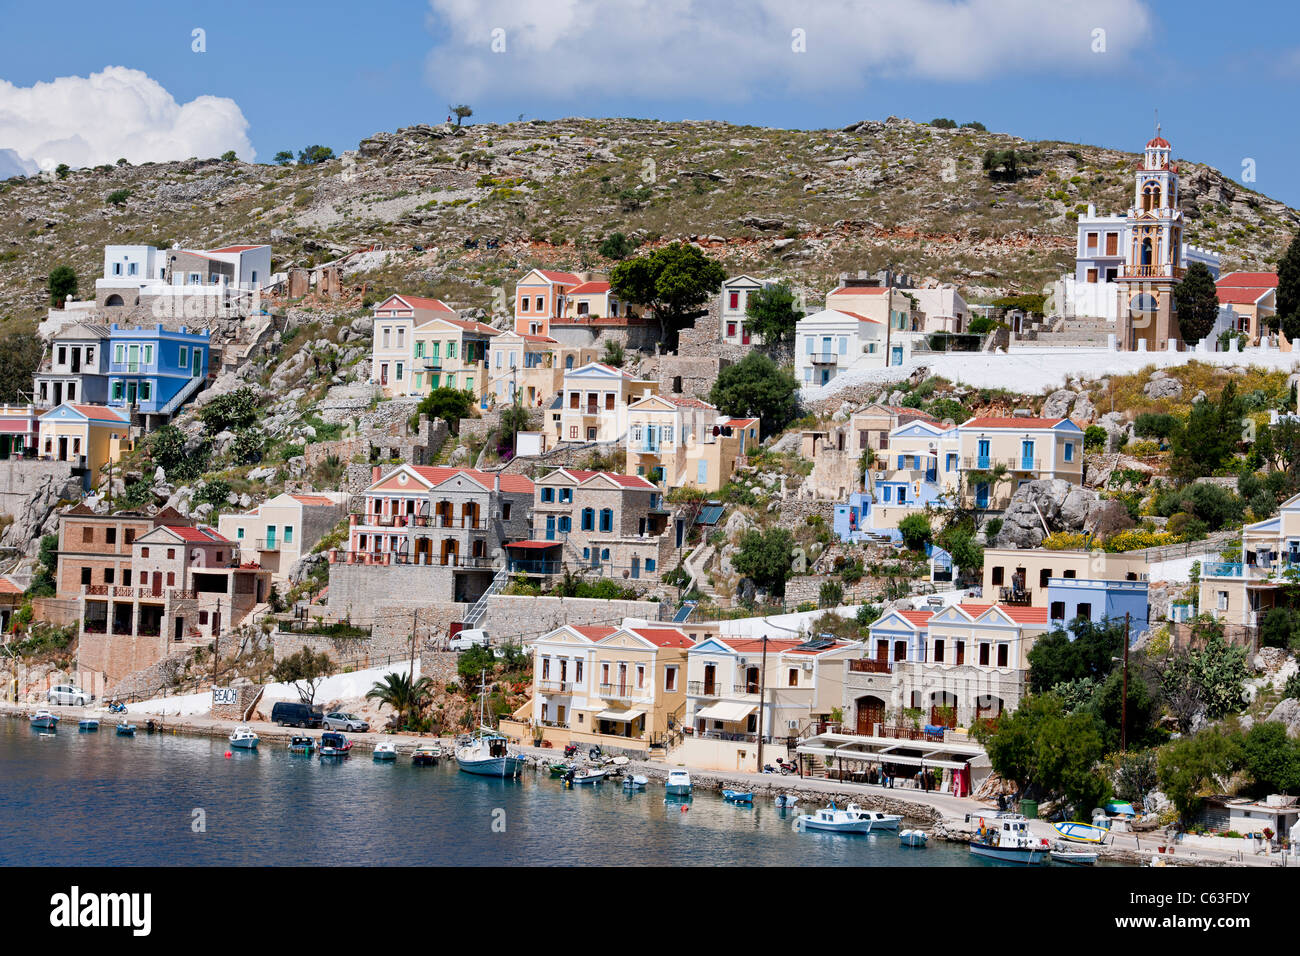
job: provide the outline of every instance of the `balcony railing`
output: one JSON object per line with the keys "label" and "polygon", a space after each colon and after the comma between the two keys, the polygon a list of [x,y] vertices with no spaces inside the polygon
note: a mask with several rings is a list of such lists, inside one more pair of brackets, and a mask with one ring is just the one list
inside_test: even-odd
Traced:
{"label": "balcony railing", "polygon": [[543,693],[562,694],[571,694],[575,687],[575,683],[571,681],[540,680],[538,683],[538,690]]}
{"label": "balcony railing", "polygon": [[1032,606],[1032,591],[1027,589],[1023,589],[1012,587],[1002,587],[999,591],[999,599],[1000,603],[1017,606]]}
{"label": "balcony railing", "polygon": [[828,365],[833,364],[837,364],[838,360],[837,354],[833,352],[814,352],[808,354],[808,358],[811,364],[823,364]]}
{"label": "balcony railing", "polygon": [[1027,458],[1022,457],[1019,462],[1018,470],[1023,471],[1041,471],[1041,459]]}
{"label": "balcony railing", "polygon": [[698,696],[721,696],[723,692],[723,685],[719,682],[688,681],[687,686],[687,690],[688,694]]}
{"label": "balcony railing", "polygon": [[863,658],[849,661],[849,668],[850,672],[888,674],[892,673],[892,661]]}
{"label": "balcony railing", "polygon": [[508,566],[509,571],[527,574],[546,575],[560,574],[563,570],[563,562],[559,561],[531,560],[518,560],[510,559]]}
{"label": "balcony railing", "polygon": [[341,564],[398,565],[440,566],[473,569],[490,569],[495,567],[494,559],[487,557],[470,557],[455,555],[426,554],[415,556],[403,553],[385,552],[353,551],[340,550],[332,553],[332,563]]}
{"label": "balcony railing", "polygon": [[630,684],[600,683],[599,688],[599,693],[602,698],[617,700],[629,700],[641,698],[646,692],[646,688],[637,688]]}
{"label": "balcony railing", "polygon": [[260,551],[278,551],[283,543],[282,539],[271,538],[267,539],[257,539],[255,542],[256,549]]}
{"label": "balcony railing", "polygon": [[405,515],[386,515],[371,513],[356,513],[361,520],[361,525],[371,527],[425,527],[470,530],[486,530],[487,524],[484,519],[468,515],[457,516],[444,514],[426,515],[409,514]]}
{"label": "balcony railing", "polygon": [[1227,578],[1238,578],[1244,576],[1244,566],[1242,562],[1210,562],[1202,566],[1202,577]]}

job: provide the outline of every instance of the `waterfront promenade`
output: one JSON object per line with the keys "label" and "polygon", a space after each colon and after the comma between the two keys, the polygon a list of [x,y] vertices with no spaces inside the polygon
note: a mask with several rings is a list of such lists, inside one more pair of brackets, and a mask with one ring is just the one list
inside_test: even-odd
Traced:
{"label": "waterfront promenade", "polygon": [[[834,801],[841,804],[854,801],[865,807],[900,814],[933,833],[937,839],[968,843],[981,817],[990,818],[998,812],[994,804],[941,792],[838,781],[832,779],[689,768],[695,786],[701,790],[739,789],[753,792],[758,799],[784,794],[799,796],[801,808],[812,808]],[[1100,851],[1105,860],[1133,864],[1145,863],[1156,857],[1158,845],[1173,845],[1174,853],[1161,856],[1168,865],[1265,866],[1300,865],[1279,855],[1255,855],[1246,841],[1240,841],[1242,849],[1197,848],[1191,851],[1167,841],[1162,831],[1143,833],[1115,833]],[[161,731],[224,738],[241,722],[188,715],[153,718]],[[373,732],[348,734],[358,751],[370,751],[378,742],[392,742],[405,754],[418,745],[436,741],[449,748],[453,739]],[[322,732],[280,727],[268,722],[250,722],[264,746],[285,747],[292,736],[306,734],[317,738]],[[100,708],[51,707],[72,729],[81,717],[97,717],[109,731],[116,718]],[[625,769],[662,781],[670,768],[682,765],[669,761],[631,761]],[[538,765],[562,758],[555,749],[522,746],[515,748]],[[25,720],[37,705],[0,703],[0,716]],[[1057,836],[1050,823],[1035,819],[1029,823],[1034,834],[1050,840]],[[142,734],[149,715],[130,714]]]}

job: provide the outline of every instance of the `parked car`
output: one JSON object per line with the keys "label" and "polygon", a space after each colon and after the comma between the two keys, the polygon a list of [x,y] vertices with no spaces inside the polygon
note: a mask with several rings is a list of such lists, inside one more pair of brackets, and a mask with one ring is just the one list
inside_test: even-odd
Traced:
{"label": "parked car", "polygon": [[370,728],[368,722],[352,714],[341,712],[334,712],[325,716],[323,724],[325,729],[352,732],[367,732]]}
{"label": "parked car", "polygon": [[94,700],[94,695],[74,685],[63,684],[52,687],[47,694],[47,702],[55,704],[66,704],[78,706],[85,706]]}
{"label": "parked car", "polygon": [[322,709],[299,702],[282,702],[273,704],[271,719],[273,723],[282,726],[317,728],[321,727],[323,722]]}
{"label": "parked car", "polygon": [[462,651],[477,645],[489,646],[489,637],[484,629],[465,629],[460,632],[457,638],[451,640],[448,645],[451,651]]}

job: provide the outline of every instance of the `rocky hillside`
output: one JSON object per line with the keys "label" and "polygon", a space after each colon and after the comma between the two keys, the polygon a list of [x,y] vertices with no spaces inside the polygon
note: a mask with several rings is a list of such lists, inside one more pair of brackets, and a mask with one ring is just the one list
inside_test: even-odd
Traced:
{"label": "rocky hillside", "polygon": [[[45,280],[53,264],[73,264],[86,294],[102,267],[102,246],[110,241],[213,247],[236,241],[267,241],[275,245],[275,269],[345,259],[347,281],[381,292],[395,289],[442,296],[462,307],[493,307],[495,291],[530,266],[607,269],[595,246],[610,232],[621,231],[646,244],[691,237],[735,270],[791,275],[814,304],[840,271],[893,266],[918,278],[959,282],[971,297],[1039,289],[1072,259],[1075,216],[1091,202],[1103,213],[1126,209],[1137,154],[1059,142],[1036,142],[968,129],[940,129],[893,117],[836,130],[793,131],[703,122],[568,119],[466,127],[418,126],[372,136],[342,157],[312,167],[255,165],[213,159],[77,170],[65,176],[0,182],[0,321],[29,326],[46,308]],[[1228,269],[1272,266],[1300,222],[1297,211],[1234,183],[1212,168],[1180,160],[1189,241],[1223,251]],[[982,167],[985,150],[1020,150],[1027,170],[1016,182],[994,182]],[[500,237],[500,250],[464,250],[464,238]]]}

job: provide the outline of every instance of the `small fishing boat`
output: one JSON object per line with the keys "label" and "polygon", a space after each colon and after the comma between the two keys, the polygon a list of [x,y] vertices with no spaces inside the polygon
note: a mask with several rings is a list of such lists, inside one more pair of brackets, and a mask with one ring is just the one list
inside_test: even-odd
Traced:
{"label": "small fishing boat", "polygon": [[573,767],[569,764],[561,762],[557,762],[549,765],[549,777],[556,778],[564,777]]}
{"label": "small fishing boat", "polygon": [[1054,827],[1063,839],[1073,842],[1097,845],[1103,843],[1108,833],[1106,828],[1094,825],[1077,822],[1054,823]]}
{"label": "small fishing boat", "polygon": [[753,794],[749,792],[745,792],[728,789],[724,789],[722,793],[725,801],[733,804],[742,805],[753,805]]}
{"label": "small fishing boat", "polygon": [[352,742],[347,740],[343,734],[334,732],[327,732],[322,734],[320,741],[319,754],[320,758],[339,758],[346,757],[350,752],[353,746]]}
{"label": "small fishing boat", "polygon": [[245,725],[241,725],[236,727],[234,731],[228,737],[230,744],[233,748],[256,750],[259,740],[258,735]]}
{"label": "small fishing boat", "polygon": [[798,801],[798,797],[793,795],[779,794],[774,799],[775,806],[782,809],[793,808]]}
{"label": "small fishing boat", "polygon": [[622,785],[625,790],[636,790],[645,789],[648,783],[648,777],[637,774],[631,774],[624,777]]}
{"label": "small fishing boat", "polygon": [[602,769],[584,769],[579,771],[574,771],[571,776],[566,776],[566,780],[574,785],[593,784],[600,784],[604,779],[607,773]]}
{"label": "small fishing boat", "polygon": [[1087,850],[1059,844],[1051,850],[1050,856],[1053,860],[1059,863],[1075,865],[1095,865],[1099,856],[1098,852],[1094,850]]}
{"label": "small fishing boat", "polygon": [[84,732],[98,732],[100,725],[99,719],[90,718],[80,720],[78,727],[79,731]]}
{"label": "small fishing boat", "polygon": [[116,726],[116,734],[119,736],[125,736],[134,737],[136,732],[136,725],[121,721]]}
{"label": "small fishing boat", "polygon": [[47,729],[57,729],[57,724],[60,718],[47,709],[40,709],[30,716],[30,726],[34,728]]}
{"label": "small fishing boat", "polygon": [[666,790],[669,796],[683,796],[690,795],[692,791],[692,782],[689,772],[683,769],[670,770],[666,782]]}
{"label": "small fishing boat", "polygon": [[917,829],[904,829],[899,831],[900,845],[910,847],[925,847],[928,842],[928,836],[924,831]]}
{"label": "small fishing boat", "polygon": [[1105,810],[1107,814],[1129,818],[1133,818],[1137,816],[1137,811],[1131,803],[1123,802],[1110,802],[1105,805]]}
{"label": "small fishing boat", "polygon": [[510,751],[506,737],[486,726],[484,722],[484,704],[487,696],[486,671],[481,672],[479,730],[476,736],[467,743],[455,749],[455,758],[460,769],[471,774],[511,779],[519,776],[525,763],[524,756]]}
{"label": "small fishing boat", "polygon": [[803,830],[814,830],[847,833],[869,833],[872,828],[872,821],[861,819],[857,813],[842,809],[837,809],[833,802],[830,807],[820,809],[811,814],[800,815],[796,821],[796,828]]}
{"label": "small fishing boat", "polygon": [[897,830],[903,818],[899,815],[864,809],[854,803],[850,803],[846,808],[846,812],[855,813],[862,819],[870,820],[873,831],[884,830]]}
{"label": "small fishing boat", "polygon": [[436,766],[439,758],[442,756],[442,750],[440,746],[435,744],[419,744],[412,753],[412,763],[416,766]]}
{"label": "small fishing boat", "polygon": [[299,755],[309,755],[315,750],[315,742],[313,738],[309,736],[293,736],[288,746],[289,753]]}
{"label": "small fishing boat", "polygon": [[1028,865],[1044,865],[1050,857],[1050,846],[1047,841],[1033,836],[1024,817],[1017,814],[1001,814],[995,820],[993,826],[986,826],[982,818],[976,835],[968,845],[971,854],[1006,862]]}
{"label": "small fishing boat", "polygon": [[372,756],[375,762],[395,761],[397,754],[396,745],[391,742],[382,742],[375,745]]}

